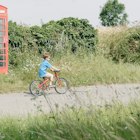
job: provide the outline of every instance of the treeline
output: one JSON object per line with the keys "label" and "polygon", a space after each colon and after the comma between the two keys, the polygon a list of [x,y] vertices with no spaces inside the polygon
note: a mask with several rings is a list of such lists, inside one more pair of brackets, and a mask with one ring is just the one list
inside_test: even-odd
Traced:
{"label": "treeline", "polygon": [[[26,52],[27,54],[29,51],[34,52],[40,54],[44,51],[48,51],[55,55],[55,54],[62,53],[66,51],[70,51],[71,53],[75,53],[79,51],[80,50],[84,51],[88,51],[92,53],[101,48],[104,56],[111,59],[116,62],[140,63],[140,28],[139,26],[135,27],[125,27],[118,31],[116,31],[120,28],[112,27],[112,29],[115,29],[115,32],[107,32],[104,36],[98,33],[98,30],[94,28],[90,23],[89,25],[89,21],[85,19],[80,19],[69,17],[70,18],[66,18],[56,21],[51,21],[47,23],[40,26],[31,26],[31,27],[23,25],[19,25],[15,22],[9,21],[9,36],[10,60],[10,64],[14,64],[16,59],[17,53],[21,52],[22,53]],[[103,44],[100,43],[102,42]],[[104,46],[106,47],[101,47]]]}
{"label": "treeline", "polygon": [[9,43],[10,47],[14,50],[18,48],[19,50],[23,51],[28,48],[29,49],[35,49],[35,48],[41,53],[43,49],[44,50],[53,52],[59,52],[64,50],[67,49],[71,50],[72,52],[76,52],[79,48],[86,49],[92,51],[94,51],[97,44],[97,30],[89,24],[89,21],[84,19],[80,19],[69,17],[70,18],[65,18],[61,20],[57,21],[51,21],[47,23],[40,26],[34,26],[28,27],[30,26],[19,25],[18,26],[16,22],[9,21]]}

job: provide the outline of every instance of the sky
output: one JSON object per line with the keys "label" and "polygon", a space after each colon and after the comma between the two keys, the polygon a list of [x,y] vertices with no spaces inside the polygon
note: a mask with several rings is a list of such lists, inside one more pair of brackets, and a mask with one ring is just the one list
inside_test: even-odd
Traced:
{"label": "sky", "polygon": [[[31,26],[34,25],[41,25],[42,23],[46,23],[52,20],[59,20],[63,18],[69,17],[73,17],[81,19],[88,19],[90,24],[91,24],[96,27],[101,26],[99,18],[99,15],[101,11],[101,9],[107,1],[108,0],[0,0],[0,5],[2,5],[8,8],[9,20],[15,21],[19,24],[23,24]],[[125,6],[125,10],[128,15],[128,19],[130,23],[136,22],[136,21],[140,22],[140,0],[119,0],[119,2],[124,4]]]}

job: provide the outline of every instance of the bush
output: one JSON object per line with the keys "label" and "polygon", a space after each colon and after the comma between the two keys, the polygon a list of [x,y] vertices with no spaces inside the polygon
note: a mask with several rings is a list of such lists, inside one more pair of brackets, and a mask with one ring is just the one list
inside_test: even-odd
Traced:
{"label": "bush", "polygon": [[57,21],[57,24],[61,26],[62,28],[63,26],[63,30],[66,37],[67,37],[71,44],[71,48],[74,53],[79,47],[82,47],[84,50],[85,48],[91,51],[94,51],[97,43],[97,31],[92,27],[93,26],[89,24],[88,20],[82,19],[80,20],[76,18],[71,18],[71,17],[69,18],[65,18],[59,21]]}
{"label": "bush", "polygon": [[8,33],[9,35],[9,44],[11,48],[16,49],[14,48],[19,48],[21,50],[26,50],[24,49],[29,48],[35,46],[34,38],[33,38],[31,34],[30,27],[21,25],[17,25],[16,22],[9,21]]}
{"label": "bush", "polygon": [[61,20],[57,21],[50,21],[49,23],[43,24],[40,28],[39,26],[35,26],[29,27],[21,25],[17,25],[16,22],[9,21],[9,43],[12,48],[16,48],[17,47],[22,49],[27,47],[29,48],[33,47],[37,45],[39,50],[45,48],[45,49],[50,51],[55,50],[60,51],[64,49],[71,49],[74,53],[79,47],[86,48],[94,51],[97,43],[97,32],[92,25],[89,24],[88,20],[84,19],[80,19],[74,18],[68,17],[70,18],[65,18]]}
{"label": "bush", "polygon": [[70,50],[73,52],[75,52],[80,48],[94,51],[97,43],[97,31],[89,24],[88,20],[69,17],[70,18],[65,18],[61,20],[57,21],[50,21],[49,23],[43,24],[40,28],[36,26],[32,27],[31,28],[32,35],[34,36],[35,40],[37,40],[37,44],[41,50],[45,49],[45,50],[53,52],[60,52],[64,50]]}
{"label": "bush", "polygon": [[109,50],[108,55],[111,56],[112,59],[117,62],[121,61],[125,62],[134,63],[140,63],[140,27],[135,27],[131,28],[128,28],[128,29],[121,32],[119,32],[113,35],[112,36],[110,43],[108,44],[109,46]]}
{"label": "bush", "polygon": [[10,64],[17,67],[18,66],[23,65],[23,61],[21,60],[25,59],[26,53],[35,54],[37,55],[42,53],[44,51],[48,51],[52,53],[50,54],[60,54],[60,52],[68,51],[75,52],[82,49],[83,50],[88,50],[94,52],[97,42],[97,31],[90,25],[88,21],[84,19],[70,18],[64,18],[64,19],[57,21],[51,21],[48,23],[42,25],[41,27],[36,25],[36,26],[29,27],[24,25],[17,25],[16,22],[9,21],[9,64]]}

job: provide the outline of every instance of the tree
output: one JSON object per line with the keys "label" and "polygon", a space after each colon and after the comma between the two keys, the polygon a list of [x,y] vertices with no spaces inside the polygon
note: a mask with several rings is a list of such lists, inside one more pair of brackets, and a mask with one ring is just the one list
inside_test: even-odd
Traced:
{"label": "tree", "polygon": [[16,22],[9,21],[9,44],[11,47],[11,49],[15,50],[15,49],[20,51],[28,50],[23,48],[29,48],[29,50],[38,50],[39,54],[43,52],[43,50],[49,51],[55,53],[57,53],[67,49],[73,51],[71,52],[75,52],[82,49],[88,51],[92,51],[94,52],[96,48],[98,40],[97,30],[89,24],[89,21],[85,19],[81,19],[69,17],[56,21],[51,21],[45,24],[42,24],[42,26],[34,26],[30,27],[21,25],[17,25]]}
{"label": "tree", "polygon": [[124,4],[119,3],[118,0],[108,0],[107,2],[102,9],[99,17],[101,21],[101,24],[104,26],[112,26],[123,25],[127,23],[128,23],[127,18],[128,16],[126,12],[125,13],[125,8]]}
{"label": "tree", "polygon": [[31,28],[31,32],[32,32],[34,37],[38,42],[37,41],[38,46],[42,46],[40,47],[48,50],[46,51],[51,51],[49,50],[56,52],[55,50],[60,51],[66,49],[68,49],[72,51],[73,52],[75,52],[79,49],[77,48],[81,49],[81,48],[89,50],[94,52],[95,49],[97,45],[98,38],[97,34],[97,30],[89,24],[89,21],[85,19],[81,19],[70,17],[66,18],[64,18],[60,20],[56,21],[51,21],[47,23],[42,25],[42,27],[38,29],[34,27]]}

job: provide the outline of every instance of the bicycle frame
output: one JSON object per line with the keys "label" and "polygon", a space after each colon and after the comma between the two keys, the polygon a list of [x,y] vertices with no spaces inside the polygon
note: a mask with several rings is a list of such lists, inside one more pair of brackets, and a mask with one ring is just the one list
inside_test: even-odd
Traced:
{"label": "bicycle frame", "polygon": [[[49,86],[45,83],[50,82],[50,78],[45,78],[47,79],[42,82],[40,82],[42,83],[38,85],[38,88],[40,88],[44,85],[46,85],[46,88]],[[54,76],[56,80],[59,78],[58,73],[57,71],[54,71]]]}

